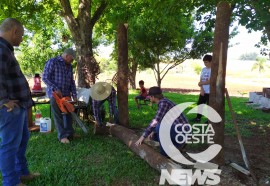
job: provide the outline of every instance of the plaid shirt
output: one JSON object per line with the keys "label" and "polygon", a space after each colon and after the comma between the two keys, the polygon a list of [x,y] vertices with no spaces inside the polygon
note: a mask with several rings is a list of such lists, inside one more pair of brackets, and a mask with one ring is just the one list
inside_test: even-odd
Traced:
{"label": "plaid shirt", "polygon": [[[169,110],[175,106],[176,104],[169,100],[170,99],[164,98],[160,100],[158,104],[158,109],[155,117],[154,118],[150,123],[144,132],[143,135],[145,138],[149,136],[151,132],[153,132],[154,131],[156,126],[161,123],[161,122],[163,118]],[[188,121],[184,115],[185,114],[181,113],[178,118],[176,118],[173,124],[173,125],[180,124],[184,124],[188,123]]]}
{"label": "plaid shirt", "polygon": [[50,99],[52,96],[52,92],[55,91],[59,90],[61,91],[63,96],[71,96],[75,99],[77,97],[75,81],[74,82],[72,67],[69,63],[67,66],[64,60],[61,56],[58,56],[47,61],[44,68],[43,81],[46,83],[47,87],[47,95],[48,95]]}
{"label": "plaid shirt", "polygon": [[25,77],[21,71],[19,64],[16,59],[14,55],[14,48],[4,39],[0,37],[0,108],[6,103],[10,100],[19,100],[19,105],[25,108],[29,108],[32,106],[33,102],[31,97],[31,93],[28,82],[27,81]]}
{"label": "plaid shirt", "polygon": [[99,113],[100,111],[99,112],[100,107],[99,109],[100,102],[105,102],[107,100],[109,104],[109,111],[110,117],[113,117],[114,110],[112,110],[116,108],[116,91],[113,86],[112,89],[112,90],[110,95],[104,100],[99,101],[92,99],[92,105],[94,117],[97,122],[98,120]]}

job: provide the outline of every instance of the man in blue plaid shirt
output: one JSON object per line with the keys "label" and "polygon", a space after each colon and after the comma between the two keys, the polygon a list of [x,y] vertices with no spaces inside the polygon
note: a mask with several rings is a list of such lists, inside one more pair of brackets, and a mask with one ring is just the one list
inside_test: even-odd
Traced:
{"label": "man in blue plaid shirt", "polygon": [[[160,142],[159,134],[159,130],[161,122],[163,118],[169,110],[173,108],[173,107],[177,105],[168,99],[163,97],[162,90],[158,87],[151,87],[148,94],[150,97],[150,101],[153,103],[157,103],[158,105],[158,109],[154,118],[149,124],[148,126],[145,130],[143,134],[135,144],[137,146],[141,145],[144,140],[148,137],[153,139],[156,141]],[[172,127],[170,131],[170,136],[173,143],[177,148],[184,146],[184,143],[182,144],[177,143],[175,138],[177,134],[174,127]],[[176,118],[173,124],[173,126],[177,124],[188,124],[188,121],[186,117],[183,113],[181,113],[178,118]],[[160,145],[160,154],[167,156],[167,155],[160,143]]]}
{"label": "man in blue plaid shirt", "polygon": [[44,69],[43,80],[47,86],[47,95],[49,96],[53,114],[54,118],[54,122],[58,133],[58,138],[61,143],[69,143],[69,139],[74,138],[74,130],[72,126],[72,118],[71,114],[67,114],[63,115],[51,93],[55,92],[60,97],[72,97],[74,101],[77,101],[76,87],[73,75],[72,64],[73,60],[76,58],[76,54],[74,50],[69,48],[64,51],[62,55],[51,59],[46,62]]}

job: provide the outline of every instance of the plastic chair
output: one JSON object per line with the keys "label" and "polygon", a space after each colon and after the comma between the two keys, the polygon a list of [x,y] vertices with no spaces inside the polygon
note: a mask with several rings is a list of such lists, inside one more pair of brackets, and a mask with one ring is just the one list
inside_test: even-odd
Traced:
{"label": "plastic chair", "polygon": [[86,118],[88,121],[88,116],[89,110],[88,112],[88,107],[90,100],[90,98],[91,88],[85,88],[77,87],[77,92],[78,104],[74,106],[75,108],[75,110],[78,116],[82,111],[83,115],[83,119],[85,120]]}

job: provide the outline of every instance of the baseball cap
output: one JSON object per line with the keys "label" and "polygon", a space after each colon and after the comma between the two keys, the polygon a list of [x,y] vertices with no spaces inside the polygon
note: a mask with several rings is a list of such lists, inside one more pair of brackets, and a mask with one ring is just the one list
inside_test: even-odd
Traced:
{"label": "baseball cap", "polygon": [[154,86],[156,87],[151,87],[149,90],[148,96],[149,95],[150,96],[162,94],[162,91],[160,87]]}
{"label": "baseball cap", "polygon": [[76,53],[72,48],[68,48],[64,50],[64,53],[72,56],[73,59],[77,58],[76,57]]}

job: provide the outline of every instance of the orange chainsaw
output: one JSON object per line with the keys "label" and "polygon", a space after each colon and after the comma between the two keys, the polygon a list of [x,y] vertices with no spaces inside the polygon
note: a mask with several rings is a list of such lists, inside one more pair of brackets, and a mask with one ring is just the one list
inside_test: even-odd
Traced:
{"label": "orange chainsaw", "polygon": [[64,97],[60,98],[56,93],[57,92],[53,92],[53,97],[54,97],[59,108],[63,114],[67,114],[70,113],[72,117],[73,120],[76,121],[76,122],[81,128],[85,133],[88,133],[88,131],[84,124],[78,117],[76,113],[74,113],[75,109],[73,104],[71,103],[72,101],[70,97]]}

